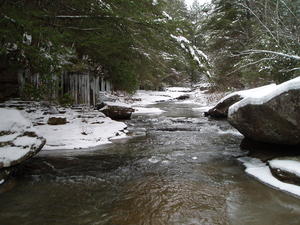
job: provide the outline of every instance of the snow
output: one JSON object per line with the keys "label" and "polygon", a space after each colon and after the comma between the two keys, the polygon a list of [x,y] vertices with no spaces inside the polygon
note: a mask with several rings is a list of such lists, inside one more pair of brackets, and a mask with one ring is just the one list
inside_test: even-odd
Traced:
{"label": "snow", "polygon": [[202,51],[198,49],[194,46],[194,47],[198,54],[205,58],[207,60],[208,60],[208,56]]}
{"label": "snow", "polygon": [[185,43],[190,44],[190,41],[186,38],[182,36],[176,36],[171,34],[171,37],[176,40],[176,41],[180,43],[184,42]]}
{"label": "snow", "polygon": [[[196,0],[200,5],[202,5],[206,3],[210,3],[212,1],[210,0]],[[188,7],[191,7],[193,3],[195,0],[189,0],[185,0],[185,4],[186,3]]]}
{"label": "snow", "polygon": [[169,87],[165,89],[167,90],[165,91],[172,92],[191,92],[191,88],[185,87]]}
{"label": "snow", "polygon": [[[112,120],[96,110],[81,106],[74,108],[59,108],[56,110],[41,106],[38,102],[32,102],[32,105],[27,105],[24,103],[10,101],[10,105],[14,104],[16,106],[21,104],[25,109],[22,111],[9,109],[1,109],[0,114],[1,121],[0,126],[1,130],[11,131],[24,129],[24,127],[33,129],[30,122],[34,123],[34,129],[39,136],[43,136],[47,141],[44,150],[79,149],[95,147],[99,145],[111,143],[112,140],[118,139],[126,137],[126,125],[125,123]],[[135,110],[134,115],[151,114],[160,114],[166,112],[156,107],[149,107],[149,105],[154,105],[160,102],[169,101],[173,100],[182,95],[188,94],[196,98],[185,101],[180,101],[180,103],[196,103],[197,97],[202,99],[202,95],[199,97],[200,92],[195,91],[191,92],[191,88],[181,87],[170,87],[163,91],[147,91],[143,90],[137,91],[130,99],[127,95],[111,96],[107,97],[106,104],[125,107],[131,107]],[[30,146],[32,140],[28,137],[19,137],[15,134],[9,133],[0,137],[1,142],[13,141],[17,145],[23,145]],[[50,125],[46,123],[50,117],[62,117],[66,118],[68,124],[60,125]],[[26,109],[34,109],[35,112],[25,113]],[[55,114],[46,114],[50,112]],[[61,115],[59,111],[63,112]],[[27,121],[24,116],[28,119]]]}
{"label": "snow", "polygon": [[172,20],[172,17],[166,12],[164,11],[162,12],[163,16],[165,16],[168,20]]}
{"label": "snow", "polygon": [[[28,113],[25,111],[4,108],[0,109],[0,131],[5,131],[9,132],[5,135],[0,136],[0,142],[10,142],[17,146],[26,146],[30,147],[34,145],[41,145],[41,140],[34,137],[19,135],[26,130],[35,131],[40,136],[44,137],[47,141],[47,142],[43,149],[45,150],[62,149],[73,149],[94,147],[99,145],[111,143],[111,138],[115,136],[121,136],[124,134],[123,130],[127,127],[125,123],[112,120],[99,111],[88,108],[81,107],[72,109],[68,108],[67,109],[63,108],[54,111],[49,108],[42,107],[42,106],[35,102],[34,105],[26,105],[25,102],[23,107],[30,109],[35,109],[35,112]],[[67,119],[68,123],[63,125],[50,125],[46,123],[50,117],[62,117]],[[57,112],[56,114],[44,114],[45,110],[53,112]],[[58,111],[65,111],[65,114],[57,114]],[[18,104],[12,101],[7,104]],[[33,128],[31,122],[35,125]],[[26,151],[31,150],[28,147]],[[126,104],[122,104],[123,107]]]}
{"label": "snow", "polygon": [[271,172],[269,167],[264,163],[261,160],[253,158],[248,157],[244,157],[239,159],[244,165],[246,168],[245,172],[254,177],[263,183],[281,191],[300,197],[300,187],[296,185],[286,183],[282,182],[274,177]]}
{"label": "snow", "polygon": [[278,159],[274,159],[269,161],[269,166],[270,164],[271,168],[277,169],[294,174],[299,177],[300,177],[300,163],[299,161],[291,160]]}
{"label": "snow", "polygon": [[115,106],[129,108],[132,106],[129,104],[118,101],[114,102],[110,101],[105,101],[105,104],[109,106]]}
{"label": "snow", "polygon": [[182,36],[176,36],[171,34],[171,37],[177,41],[180,45],[182,49],[183,49],[193,57],[194,61],[196,61],[199,67],[204,67],[204,66],[201,62],[199,58],[199,55],[202,59],[203,57],[207,63],[208,60],[208,56],[194,46],[190,45],[191,43],[188,39]]}
{"label": "snow", "polygon": [[211,106],[202,106],[204,107],[192,108],[193,111],[202,112],[203,112],[203,113],[208,111],[208,110],[212,108]]}
{"label": "snow", "polygon": [[[20,134],[18,133],[13,133],[11,134],[0,136],[0,142],[8,142],[13,140]],[[1,114],[1,110],[0,112]]]}
{"label": "snow", "polygon": [[245,90],[234,92],[228,95],[227,95],[218,102],[219,103],[220,103],[233,96],[238,95],[242,98],[252,97],[255,98],[259,98],[273,91],[276,86],[276,84],[271,84],[269,85],[263,86],[256,88]]}
{"label": "snow", "polygon": [[158,0],[153,0],[152,3],[152,5],[157,5],[158,4]]}
{"label": "snow", "polygon": [[30,148],[26,148],[14,147],[6,146],[4,147],[0,147],[0,162],[4,164],[2,165],[5,167],[9,167],[11,164],[11,162],[18,160],[23,157],[30,152]]}
{"label": "snow", "polygon": [[66,149],[78,149],[95,147],[96,146],[111,143],[110,139],[120,133],[127,127],[125,123],[121,122],[114,121],[107,117],[103,118],[99,111],[100,116],[90,114],[87,112],[81,115],[81,119],[77,117],[81,114],[70,110],[63,116],[66,116],[68,123],[64,125],[57,125],[55,126],[46,124],[35,127],[40,135],[47,139],[47,142],[43,150]]}
{"label": "snow", "polygon": [[23,35],[23,43],[27,45],[30,45],[32,42],[32,36],[29,34],[25,32]]}
{"label": "snow", "polygon": [[165,112],[165,111],[158,108],[150,108],[138,107],[134,107],[135,111],[133,114],[135,115],[148,114],[160,114]]}
{"label": "snow", "polygon": [[36,137],[21,136],[21,137],[16,138],[13,142],[14,145],[17,146],[25,146],[29,147],[34,146],[32,145],[39,146],[41,144],[41,140],[36,138]]}
{"label": "snow", "polygon": [[245,106],[249,104],[255,105],[259,105],[263,104],[267,102],[273,98],[291,90],[299,89],[300,87],[300,76],[298,77],[283,83],[279,85],[273,85],[265,86],[258,88],[249,90],[248,96],[242,100],[234,104],[229,108],[229,112],[228,115],[229,117],[234,113],[240,108]]}
{"label": "snow", "polygon": [[142,100],[137,102],[136,102],[132,105],[133,107],[138,106],[144,106],[148,105],[155,104],[158,102],[169,101],[187,93],[179,91],[175,91],[176,89],[176,87],[173,88],[172,87],[170,92],[170,90],[162,91],[149,91],[141,90],[137,91],[135,95],[133,95],[133,98],[140,99]]}
{"label": "snow", "polygon": [[18,132],[23,131],[31,127],[31,125],[30,121],[26,120],[19,110],[2,108],[0,110],[0,122],[1,120],[0,127],[0,131]]}
{"label": "snow", "polygon": [[21,111],[13,109],[0,108],[0,132],[2,132],[0,139],[0,164],[5,167],[9,167],[13,162],[18,161],[32,151],[36,149],[42,144],[42,140],[37,137],[33,137],[25,136],[24,133],[26,131],[30,132],[35,131],[32,126],[31,122],[27,119],[26,119]]}

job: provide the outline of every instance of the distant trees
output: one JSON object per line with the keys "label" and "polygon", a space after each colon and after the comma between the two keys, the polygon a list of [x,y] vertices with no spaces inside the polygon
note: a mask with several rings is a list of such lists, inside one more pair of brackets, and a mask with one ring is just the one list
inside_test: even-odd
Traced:
{"label": "distant trees", "polygon": [[172,36],[185,35],[189,23],[186,19],[188,14],[183,0],[160,0],[156,1],[144,0],[89,0],[85,1],[77,0],[46,0],[42,1],[36,0],[29,1],[21,0],[17,1],[0,1],[0,70],[13,70],[25,69],[33,73],[39,73],[51,79],[51,74],[59,74],[63,71],[90,71],[103,74],[113,82],[115,88],[130,91],[134,90],[140,86],[151,88],[158,88],[164,83],[182,80],[190,80],[191,76],[189,71],[199,68],[191,57]]}
{"label": "distant trees", "polygon": [[282,0],[213,0],[211,10],[204,21],[201,31],[209,36],[206,40],[207,48],[209,52],[213,70],[213,80],[220,85],[237,87],[241,87],[262,84],[270,81],[281,82],[295,76],[299,76],[299,68],[300,44],[299,39],[300,25],[299,21],[300,5],[300,1]]}

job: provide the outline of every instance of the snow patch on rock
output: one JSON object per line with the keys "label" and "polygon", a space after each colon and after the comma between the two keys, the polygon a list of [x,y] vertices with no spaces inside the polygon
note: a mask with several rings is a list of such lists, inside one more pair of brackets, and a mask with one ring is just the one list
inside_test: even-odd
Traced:
{"label": "snow patch on rock", "polygon": [[262,162],[261,160],[254,158],[246,157],[239,158],[239,160],[243,163],[246,168],[246,173],[252,176],[263,183],[278,190],[291,194],[295,196],[300,197],[300,187],[296,185],[292,184],[285,183],[275,178],[272,174],[270,169],[267,165],[267,164]]}
{"label": "snow patch on rock", "polygon": [[300,177],[300,163],[299,161],[291,160],[278,159],[274,159],[269,161],[269,166],[270,164],[271,168],[278,169],[294,174],[299,177]]}
{"label": "snow patch on rock", "polygon": [[237,111],[238,109],[243,107],[249,104],[256,105],[260,105],[265,103],[269,101],[275,97],[280,95],[285,92],[287,92],[291,90],[299,89],[300,87],[300,76],[298,77],[283,83],[279,85],[271,85],[265,86],[255,89],[251,89],[247,97],[240,101],[232,105],[229,109],[228,115],[229,117]]}
{"label": "snow patch on rock", "polygon": [[0,108],[0,122],[1,120],[0,127],[0,131],[19,132],[23,131],[31,127],[31,125],[30,121],[24,118],[24,117],[19,110],[2,108],[1,110]]}

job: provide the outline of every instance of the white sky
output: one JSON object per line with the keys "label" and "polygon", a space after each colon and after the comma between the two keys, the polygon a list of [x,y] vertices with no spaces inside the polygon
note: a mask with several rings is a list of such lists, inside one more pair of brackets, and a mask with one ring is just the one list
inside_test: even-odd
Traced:
{"label": "white sky", "polygon": [[[185,0],[186,4],[189,6],[191,6],[194,0]],[[197,0],[198,2],[204,4],[202,3],[210,2],[210,0]]]}

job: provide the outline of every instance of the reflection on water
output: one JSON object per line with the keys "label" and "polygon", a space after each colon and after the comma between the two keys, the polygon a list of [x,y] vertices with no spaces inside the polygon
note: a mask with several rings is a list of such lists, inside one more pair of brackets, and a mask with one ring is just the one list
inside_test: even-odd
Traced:
{"label": "reflection on water", "polygon": [[192,106],[168,103],[159,105],[167,113],[154,117],[137,117],[130,121],[132,129],[147,128],[147,136],[132,139],[125,143],[106,146],[94,151],[76,152],[53,152],[49,154],[45,152],[23,166],[22,173],[13,180],[2,186],[0,190],[0,224],[6,225],[25,224],[32,225],[51,224],[68,225],[72,224],[151,225],[169,224],[206,225],[222,225],[231,224],[238,225],[299,224],[300,212],[300,200],[264,186],[246,175],[236,158],[246,153],[238,148],[242,138],[224,121],[211,121],[192,110]]}

